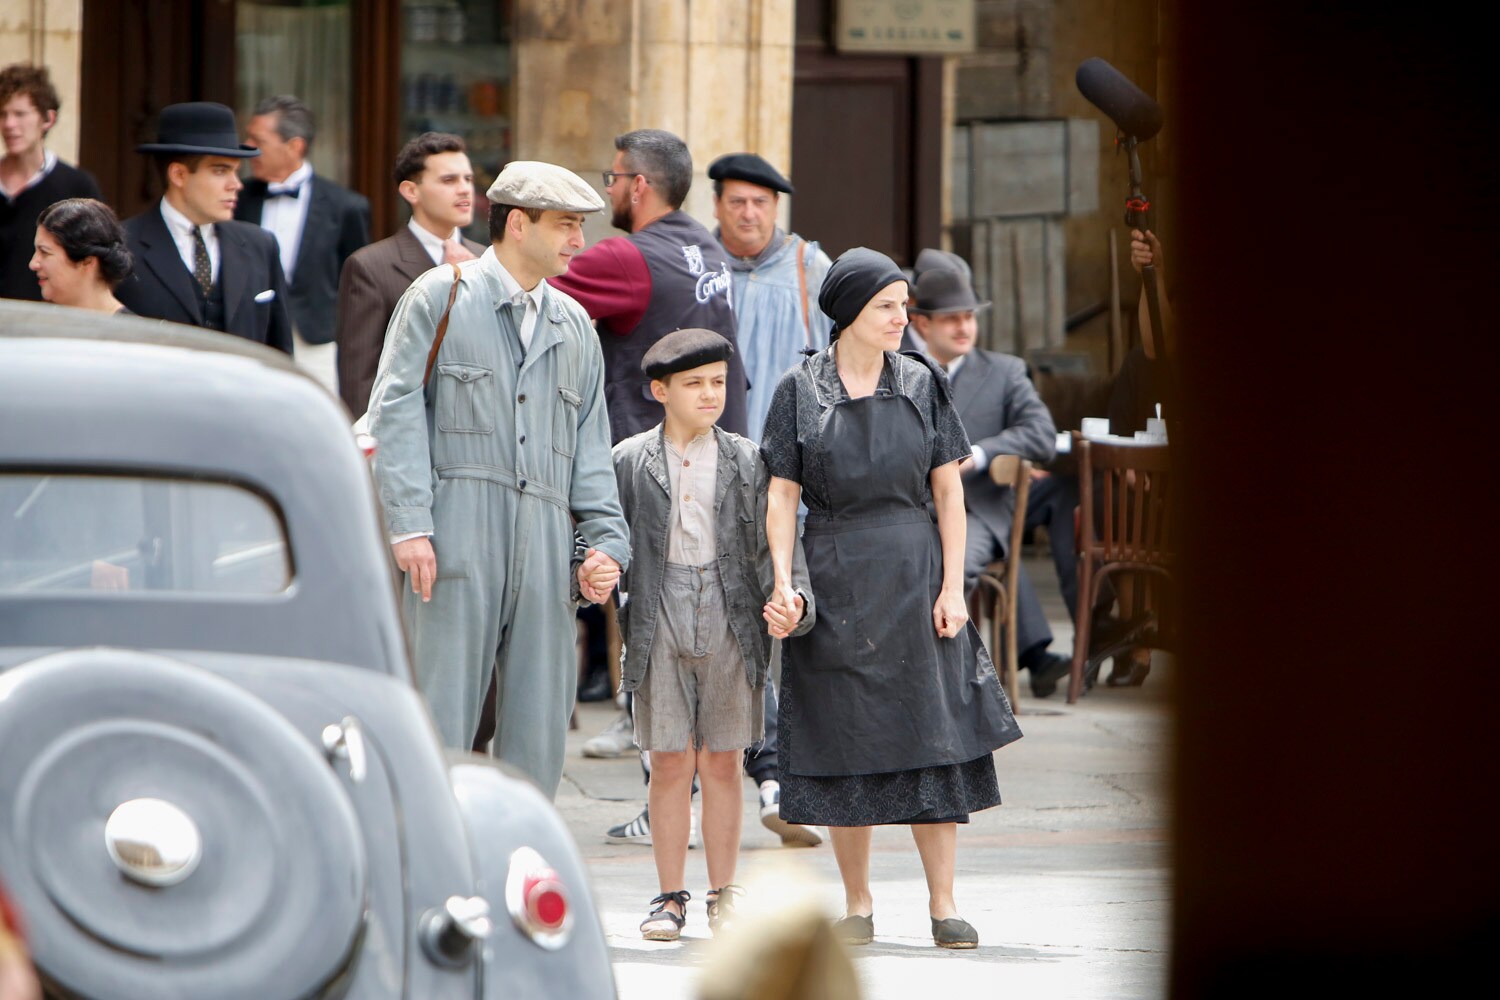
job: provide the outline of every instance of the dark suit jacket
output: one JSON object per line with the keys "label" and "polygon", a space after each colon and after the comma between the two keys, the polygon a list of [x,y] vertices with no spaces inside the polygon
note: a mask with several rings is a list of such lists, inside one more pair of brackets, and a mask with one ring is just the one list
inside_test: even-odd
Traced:
{"label": "dark suit jacket", "polygon": [[[221,256],[219,280],[224,294],[225,331],[291,353],[293,347],[291,325],[286,308],[287,291],[275,239],[259,227],[233,220],[216,224]],[[137,315],[202,326],[202,317],[192,279],[161,214],[159,202],[123,223],[129,249],[136,259],[133,271],[114,292],[121,303]],[[257,297],[268,291],[272,294],[257,302]]]}
{"label": "dark suit jacket", "polygon": [[[345,264],[339,283],[336,333],[339,394],[348,409],[356,418],[366,412],[384,342],[387,325],[398,301],[415,279],[435,265],[406,224],[395,235],[365,247],[352,255]],[[474,254],[482,254],[485,246],[466,239],[463,244]]]}
{"label": "dark suit jacket", "polygon": [[[369,242],[370,212],[368,199],[314,173],[309,183],[311,191],[301,193],[310,200],[290,286],[289,310],[296,329],[305,341],[316,344],[328,343],[335,338],[335,310],[341,270],[348,257]],[[238,198],[235,215],[238,220],[260,225],[268,185],[264,181],[253,180],[248,182]]]}
{"label": "dark suit jacket", "polygon": [[[1013,454],[1036,463],[1050,462],[1055,452],[1056,432],[1052,418],[1026,374],[1025,362],[1015,356],[976,349],[968,355],[952,380],[953,401],[973,445],[983,450],[987,462],[1002,454]],[[979,517],[1003,543],[1008,540],[1015,507],[1014,491],[991,481],[987,468],[973,468],[964,472],[965,500],[969,512]]]}

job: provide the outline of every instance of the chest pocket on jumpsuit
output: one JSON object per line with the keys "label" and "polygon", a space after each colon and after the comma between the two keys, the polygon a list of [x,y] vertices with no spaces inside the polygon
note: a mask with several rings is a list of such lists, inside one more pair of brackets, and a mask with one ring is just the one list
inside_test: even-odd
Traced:
{"label": "chest pocket on jumpsuit", "polygon": [[559,382],[554,408],[552,442],[554,451],[571,459],[576,451],[582,396],[576,387],[579,382],[578,348],[566,338],[558,349]]}
{"label": "chest pocket on jumpsuit", "polygon": [[436,408],[437,426],[443,432],[487,434],[494,431],[497,392],[492,369],[470,364],[448,362],[436,366]]}
{"label": "chest pocket on jumpsuit", "polygon": [[577,391],[566,386],[559,386],[554,412],[553,443],[554,450],[565,457],[573,457],[576,450],[579,415],[581,409],[582,397]]}

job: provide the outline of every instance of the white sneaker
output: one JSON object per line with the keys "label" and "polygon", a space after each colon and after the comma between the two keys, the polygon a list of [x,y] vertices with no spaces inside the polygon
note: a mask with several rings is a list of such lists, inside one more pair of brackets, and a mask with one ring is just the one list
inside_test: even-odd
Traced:
{"label": "white sneaker", "polygon": [[[649,808],[647,807],[636,817],[630,821],[608,829],[606,836],[606,842],[615,844],[634,843],[649,847],[652,842],[650,833]],[[690,830],[688,846],[692,850],[699,846],[699,837],[698,818],[696,810],[690,810]]]}
{"label": "white sneaker", "polygon": [[798,846],[815,847],[822,843],[824,838],[817,828],[787,822],[780,817],[779,810],[780,788],[779,782],[773,779],[768,779],[760,784],[760,817],[763,826],[780,837],[784,846]]}
{"label": "white sneaker", "polygon": [[606,729],[585,742],[582,748],[582,756],[592,758],[617,758],[634,748],[633,729],[632,721],[628,712],[622,712]]}

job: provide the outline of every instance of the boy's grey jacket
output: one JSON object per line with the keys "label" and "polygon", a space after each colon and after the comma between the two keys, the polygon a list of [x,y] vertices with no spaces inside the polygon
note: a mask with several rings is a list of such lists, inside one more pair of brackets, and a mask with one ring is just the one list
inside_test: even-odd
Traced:
{"label": "boy's grey jacket", "polygon": [[[719,449],[715,511],[717,561],[726,595],[730,626],[742,653],[748,682],[754,687],[765,680],[772,644],[761,611],[775,583],[765,528],[769,475],[756,445],[742,436],[713,427]],[[635,690],[643,680],[659,616],[662,579],[665,571],[672,504],[666,463],[663,424],[619,442],[612,451],[620,499],[630,531],[633,549],[628,571],[620,580],[620,590],[629,596],[619,612],[623,641],[622,689]],[[806,600],[806,614],[791,634],[800,635],[812,628],[816,613],[800,539],[794,549],[792,584]]]}

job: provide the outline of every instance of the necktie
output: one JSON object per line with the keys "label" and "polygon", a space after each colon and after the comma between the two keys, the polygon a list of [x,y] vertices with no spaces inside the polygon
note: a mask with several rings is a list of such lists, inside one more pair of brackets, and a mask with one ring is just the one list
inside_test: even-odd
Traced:
{"label": "necktie", "polygon": [[444,263],[460,263],[468,260],[475,259],[475,255],[459,242],[451,238],[443,241]]}
{"label": "necktie", "polygon": [[205,296],[209,294],[212,284],[212,271],[210,257],[200,227],[194,225],[193,229],[194,247],[194,278]]}
{"label": "necktie", "polygon": [[301,185],[286,187],[268,186],[266,198],[271,199],[281,197],[286,197],[297,200],[300,196]]}

